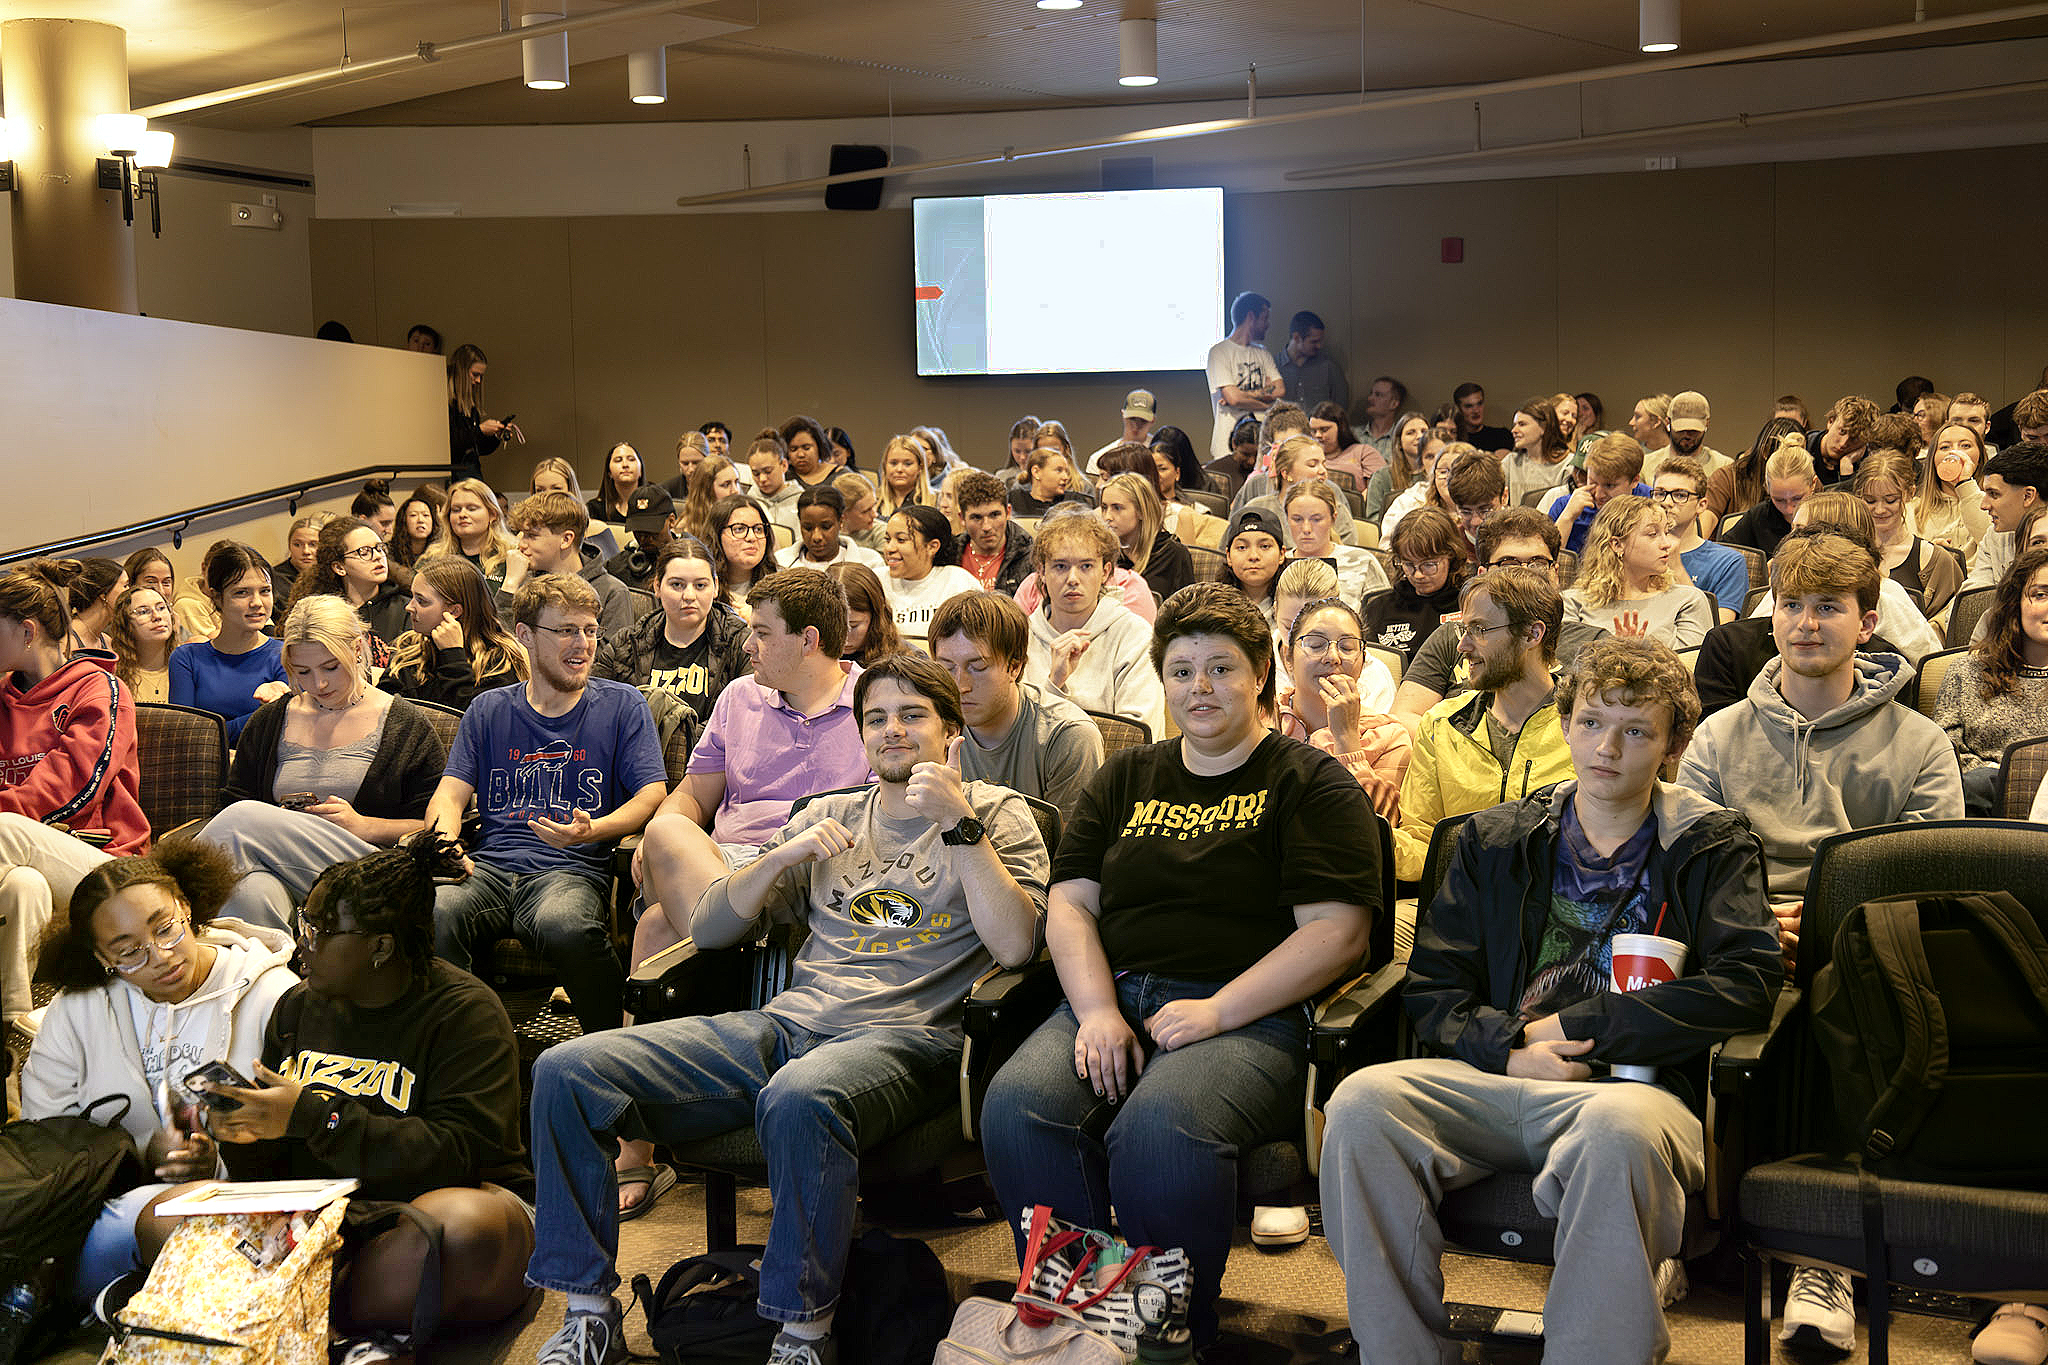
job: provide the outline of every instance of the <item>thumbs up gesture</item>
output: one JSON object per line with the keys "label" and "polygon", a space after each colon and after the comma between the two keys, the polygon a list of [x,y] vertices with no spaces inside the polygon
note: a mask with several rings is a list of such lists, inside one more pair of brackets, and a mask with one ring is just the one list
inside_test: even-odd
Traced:
{"label": "thumbs up gesture", "polygon": [[921,762],[913,768],[905,791],[905,800],[914,811],[943,829],[949,829],[959,821],[975,814],[965,794],[960,765],[960,754],[965,735],[957,735],[950,741],[944,762]]}

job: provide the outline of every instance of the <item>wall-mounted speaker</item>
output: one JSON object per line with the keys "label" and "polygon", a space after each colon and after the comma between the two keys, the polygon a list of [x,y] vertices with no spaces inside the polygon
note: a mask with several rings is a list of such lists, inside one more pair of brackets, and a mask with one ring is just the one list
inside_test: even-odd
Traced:
{"label": "wall-mounted speaker", "polygon": [[[876,178],[828,185],[825,191],[825,207],[832,210],[873,211],[879,207],[884,181]],[[832,176],[884,168],[889,164],[889,154],[886,148],[870,145],[836,144],[831,147],[829,171]]]}

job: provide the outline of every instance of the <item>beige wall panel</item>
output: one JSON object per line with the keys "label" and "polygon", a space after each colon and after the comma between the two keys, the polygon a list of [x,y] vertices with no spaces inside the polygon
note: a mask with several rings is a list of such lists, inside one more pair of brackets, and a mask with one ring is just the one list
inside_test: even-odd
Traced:
{"label": "beige wall panel", "polygon": [[1289,319],[1303,308],[1320,315],[1326,325],[1326,344],[1352,380],[1354,404],[1361,399],[1372,372],[1358,379],[1353,358],[1361,352],[1361,330],[1352,314],[1351,195],[1345,191],[1319,191],[1279,195],[1229,195],[1225,199],[1226,297],[1251,289],[1272,300],[1273,316],[1266,344],[1279,356],[1287,344]]}
{"label": "beige wall panel", "polygon": [[[153,237],[148,228],[148,205],[138,203],[134,240],[141,312],[151,316],[309,337],[322,319],[312,316],[309,228],[314,208],[314,195],[196,177],[160,175],[164,236]],[[276,198],[284,223],[276,230],[232,226],[230,204],[243,203],[258,206],[265,192]]]}
{"label": "beige wall panel", "polygon": [[[1456,384],[1474,379],[1488,389],[1488,422],[1503,425],[1517,402],[1532,393],[1554,391],[1559,384],[1557,190],[1554,180],[1360,190],[1350,192],[1353,311],[1364,333],[1351,349],[1353,383],[1385,369],[1404,381],[1411,390],[1411,404],[1427,409],[1447,399]],[[1464,263],[1442,264],[1439,242],[1447,236],[1464,239]]]}
{"label": "beige wall panel", "polygon": [[725,421],[744,439],[765,409],[761,358],[766,330],[784,325],[763,315],[762,298],[763,248],[750,220],[721,216],[572,219],[570,234],[577,441],[572,461],[592,493],[611,442],[623,439],[634,443],[657,481],[675,475],[674,438],[714,417]]}
{"label": "beige wall panel", "polygon": [[[404,352],[0,299],[0,392],[8,395],[8,467],[35,475],[14,479],[0,518],[0,546],[15,548],[112,529],[190,507],[370,463],[446,461],[444,379],[431,361]],[[62,477],[63,471],[89,471],[89,477]]]}
{"label": "beige wall panel", "polygon": [[[1779,392],[1771,361],[1775,220],[1766,210],[1773,187],[1770,166],[1670,172],[1630,177],[1587,177],[1558,181],[1559,389],[1599,392],[1610,425],[1620,429],[1638,397],[1695,388],[1707,395],[1714,412],[1709,443],[1731,455],[1746,447]],[[1502,393],[1501,399],[1512,406],[1530,395]]]}
{"label": "beige wall panel", "polygon": [[[342,322],[358,340],[370,344],[401,345],[404,334],[388,335],[377,314],[375,288],[374,224],[364,220],[315,219],[310,226],[310,295],[313,315],[322,322],[331,318]],[[409,326],[411,319],[392,324],[393,329]]]}
{"label": "beige wall panel", "polygon": [[[375,225],[374,244],[377,335],[366,339],[390,346],[402,345],[405,328],[422,320],[440,329],[450,351],[464,343],[477,343],[490,359],[484,402],[488,416],[514,415],[529,444],[501,449],[485,461],[485,476],[496,488],[526,487],[533,461],[548,455],[578,459],[575,406],[578,379],[571,337],[571,274],[568,223],[562,219],[393,220]],[[445,371],[442,404],[445,458]]]}

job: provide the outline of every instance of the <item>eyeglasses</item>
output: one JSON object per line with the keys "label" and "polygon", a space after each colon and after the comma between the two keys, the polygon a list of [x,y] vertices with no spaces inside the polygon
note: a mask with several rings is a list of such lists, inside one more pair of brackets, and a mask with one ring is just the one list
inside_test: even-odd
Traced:
{"label": "eyeglasses", "polygon": [[343,552],[342,557],[367,562],[385,557],[388,553],[387,547],[381,544],[361,547]]}
{"label": "eyeglasses", "polygon": [[1492,632],[1511,628],[1511,623],[1503,623],[1483,626],[1470,622],[1461,622],[1457,629],[1457,637],[1460,641],[1484,637]]}
{"label": "eyeglasses", "polygon": [[1443,569],[1447,562],[1446,557],[1437,557],[1425,560],[1417,561],[1398,560],[1398,564],[1409,576],[1430,575]]}
{"label": "eyeglasses", "polygon": [[365,936],[367,931],[356,929],[320,929],[310,924],[302,910],[295,912],[296,939],[310,952],[316,952],[331,938],[350,935]]}
{"label": "eyeglasses", "polygon": [[768,535],[768,529],[764,526],[751,524],[729,524],[724,529],[726,534],[732,535],[744,539],[762,539]]}
{"label": "eyeglasses", "polygon": [[1657,489],[1650,494],[1651,502],[1662,504],[1681,504],[1696,500],[1699,496],[1695,491],[1683,489]]}
{"label": "eyeglasses", "polygon": [[151,946],[166,957],[183,941],[190,926],[189,918],[181,917],[150,931],[148,944],[130,946],[117,953],[104,953],[116,970],[124,974],[133,974],[147,966],[151,958]]}
{"label": "eyeglasses", "polygon": [[1349,636],[1332,638],[1319,635],[1305,635],[1298,640],[1298,648],[1318,657],[1334,648],[1339,659],[1350,659],[1358,657],[1362,651],[1362,639]]}
{"label": "eyeglasses", "polygon": [[579,639],[589,642],[596,642],[600,637],[600,629],[597,625],[561,627],[543,625],[536,623],[533,629],[547,632],[554,635]]}
{"label": "eyeglasses", "polygon": [[1528,558],[1502,557],[1490,561],[1487,567],[1491,568],[1504,567],[1524,567],[1547,568],[1554,565],[1555,559],[1548,557],[1537,556]]}

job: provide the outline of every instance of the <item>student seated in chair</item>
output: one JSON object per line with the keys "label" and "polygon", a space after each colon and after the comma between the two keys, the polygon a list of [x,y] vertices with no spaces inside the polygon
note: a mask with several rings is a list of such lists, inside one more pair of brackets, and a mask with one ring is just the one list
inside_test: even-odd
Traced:
{"label": "student seated in chair", "polygon": [[994,961],[1015,967],[1037,951],[1049,860],[1031,813],[1012,791],[960,778],[963,721],[958,692],[944,669],[926,659],[897,654],[858,675],[853,704],[877,786],[814,800],[778,831],[756,859],[711,885],[688,919],[696,943],[712,948],[754,939],[764,917],[809,928],[787,988],[758,1010],[660,1021],[559,1045],[542,1054],[534,1073],[533,1130],[540,1185],[537,1241],[528,1281],[569,1295],[566,1322],[540,1350],[540,1365],[616,1365],[627,1357],[619,1305],[613,1138],[682,1143],[750,1126],[759,1133],[774,1208],[761,1267],[760,1315],[781,1324],[770,1365],[833,1365],[838,1353],[830,1333],[854,1229],[860,1153],[956,1101],[961,1004],[971,982]]}
{"label": "student seated in chair", "polygon": [[[1507,1170],[1534,1174],[1534,1203],[1559,1226],[1545,1310],[1547,1360],[1660,1361],[1669,1345],[1653,1267],[1680,1251],[1686,1195],[1703,1188],[1705,1164],[1697,1065],[1716,1042],[1767,1022],[1783,975],[1756,843],[1743,817],[1657,777],[1684,750],[1700,709],[1682,662],[1657,642],[1615,639],[1585,647],[1557,685],[1556,702],[1578,776],[1474,815],[1463,829],[1445,883],[1419,925],[1404,998],[1418,1038],[1432,1055],[1370,1067],[1347,1078],[1331,1098],[1320,1179],[1328,1241],[1345,1269],[1350,1324],[1363,1361],[1458,1361],[1461,1348],[1448,1338],[1437,1205],[1444,1194]],[[1654,934],[1686,945],[1677,976],[1626,994],[1610,990],[1619,933]],[[1593,1079],[1595,1070],[1624,1064],[1652,1069],[1652,1080]]]}

